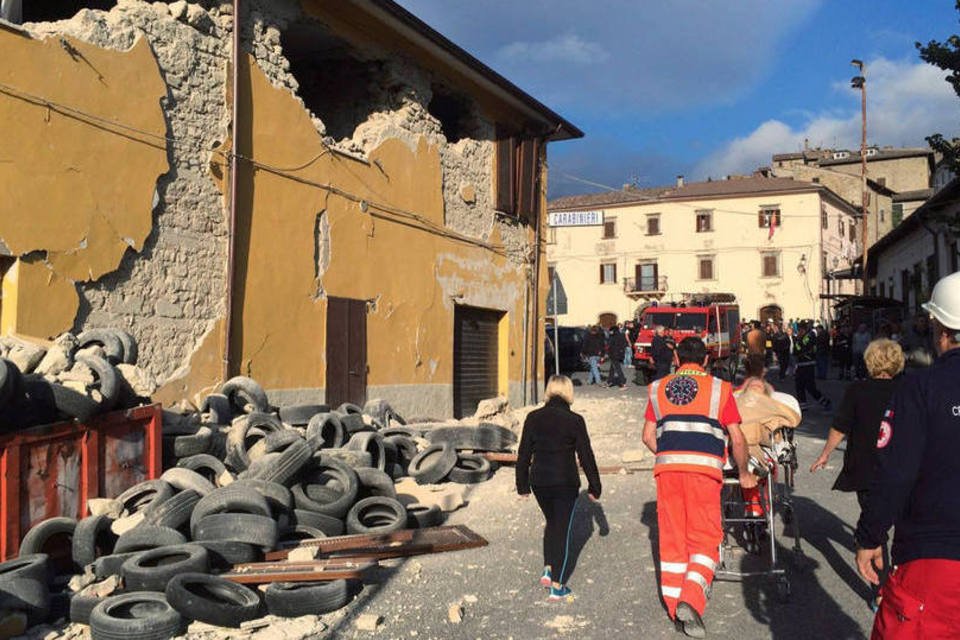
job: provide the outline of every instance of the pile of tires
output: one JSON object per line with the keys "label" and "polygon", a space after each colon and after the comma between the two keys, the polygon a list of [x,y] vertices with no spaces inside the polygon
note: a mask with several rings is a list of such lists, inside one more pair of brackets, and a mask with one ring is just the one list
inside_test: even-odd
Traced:
{"label": "pile of tires", "polygon": [[[248,377],[236,377],[205,399],[199,411],[184,413],[164,411],[162,440],[166,470],[159,479],[142,482],[117,496],[102,513],[81,519],[55,518],[41,522],[27,533],[21,550],[25,557],[47,557],[54,584],[65,584],[71,574],[88,574],[96,581],[115,580],[121,589],[102,596],[97,583],[77,592],[64,592],[71,621],[89,624],[94,638],[162,638],[175,636],[192,619],[231,627],[266,613],[282,616],[321,614],[343,606],[363,587],[357,582],[271,584],[262,594],[218,577],[237,564],[260,561],[267,551],[295,546],[299,541],[346,534],[377,534],[442,524],[444,515],[436,505],[404,504],[398,500],[395,481],[408,475],[423,485],[446,481],[470,483],[486,481],[494,470],[480,452],[505,448],[515,442],[508,430],[491,425],[470,427],[424,422],[408,425],[386,402],[375,400],[362,407],[346,404],[335,409],[319,404],[272,408],[262,387]],[[49,608],[33,608],[30,615],[42,617]]]}
{"label": "pile of tires", "polygon": [[138,346],[132,335],[122,329],[104,328],[88,330],[76,336],[68,333],[60,336],[50,345],[40,344],[14,337],[0,338],[0,423],[7,429],[17,429],[69,419],[85,421],[98,414],[117,409],[131,408],[148,402],[157,385],[150,374],[137,366]]}

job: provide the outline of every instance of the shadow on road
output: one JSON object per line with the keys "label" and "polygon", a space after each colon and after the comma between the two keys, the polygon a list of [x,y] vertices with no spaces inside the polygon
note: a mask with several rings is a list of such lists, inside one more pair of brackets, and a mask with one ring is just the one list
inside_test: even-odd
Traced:
{"label": "shadow on road", "polygon": [[565,572],[568,580],[573,575],[582,552],[595,530],[595,525],[599,535],[603,537],[608,536],[610,529],[602,504],[591,501],[587,496],[586,491],[582,491],[579,496],[574,511],[569,540],[569,546],[566,559],[567,567]]}
{"label": "shadow on road", "polygon": [[[861,639],[867,637],[859,623],[852,618],[820,582],[816,571],[822,566],[820,561],[805,555],[797,556],[777,539],[777,550],[781,563],[788,568],[792,591],[790,599],[784,603],[778,596],[775,578],[771,576],[754,576],[743,578],[718,578],[718,582],[740,582],[744,607],[756,621],[769,628],[769,637],[775,640],[804,640],[810,638],[827,638],[839,640]],[[795,509],[802,523],[802,544],[814,547],[817,557],[825,559],[831,570],[841,577],[851,590],[857,593],[864,608],[869,591],[852,567],[853,549],[852,531],[844,521],[808,498],[794,496]],[[762,555],[747,554],[739,548],[727,562],[741,572],[766,571],[769,567],[769,552],[766,544]],[[648,530],[658,584],[659,580],[658,530],[655,501],[644,504],[641,519]],[[839,545],[843,552],[838,552],[834,545]]]}

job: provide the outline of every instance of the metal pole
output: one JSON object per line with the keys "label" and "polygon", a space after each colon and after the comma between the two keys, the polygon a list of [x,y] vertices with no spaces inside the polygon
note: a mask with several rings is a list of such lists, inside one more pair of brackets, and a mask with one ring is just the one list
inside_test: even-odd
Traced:
{"label": "metal pole", "polygon": [[556,268],[554,268],[552,285],[553,289],[553,305],[554,327],[554,337],[555,375],[560,375],[559,362],[559,350],[558,327],[559,323],[558,316],[558,303],[557,301],[559,292],[557,282]]}
{"label": "metal pole", "polygon": [[[862,263],[863,295],[868,295],[868,284],[869,280],[868,269],[868,249],[869,245],[868,236],[867,197],[867,157],[866,153],[867,148],[866,89],[865,79],[861,84],[862,135],[861,147],[862,205],[861,218],[862,230]],[[861,63],[861,76],[866,77],[866,65]]]}

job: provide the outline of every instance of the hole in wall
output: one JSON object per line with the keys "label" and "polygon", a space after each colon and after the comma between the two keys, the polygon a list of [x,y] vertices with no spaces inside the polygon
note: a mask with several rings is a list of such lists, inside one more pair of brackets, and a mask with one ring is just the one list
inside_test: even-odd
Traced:
{"label": "hole in wall", "polygon": [[440,122],[443,133],[449,143],[456,143],[462,139],[475,137],[476,121],[469,100],[441,85],[435,84],[432,87],[432,97],[428,105],[428,112]]}
{"label": "hole in wall", "polygon": [[109,10],[117,4],[116,0],[22,0],[22,22],[42,22],[63,20],[71,18],[83,9]]}

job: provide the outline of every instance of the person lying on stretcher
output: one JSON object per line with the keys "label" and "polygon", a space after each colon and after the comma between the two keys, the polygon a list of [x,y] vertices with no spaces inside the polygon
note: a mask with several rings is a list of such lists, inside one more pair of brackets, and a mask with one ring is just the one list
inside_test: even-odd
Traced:
{"label": "person lying on stretcher", "polygon": [[[761,377],[748,377],[739,389],[733,393],[742,419],[741,428],[747,443],[751,461],[750,471],[757,475],[761,484],[777,459],[780,447],[790,446],[777,430],[797,427],[802,419],[799,404],[792,395],[776,391]],[[744,502],[747,506],[747,515],[756,516],[764,516],[764,510],[761,501],[761,487],[759,483],[756,487],[742,490]]]}

